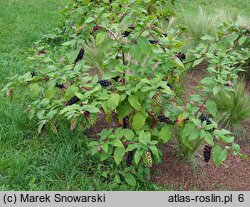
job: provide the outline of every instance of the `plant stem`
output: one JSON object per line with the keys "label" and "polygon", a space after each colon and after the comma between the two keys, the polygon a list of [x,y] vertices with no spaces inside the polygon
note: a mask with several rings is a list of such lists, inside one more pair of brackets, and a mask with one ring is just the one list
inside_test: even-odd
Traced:
{"label": "plant stem", "polygon": [[146,110],[150,117],[151,116],[153,120],[153,123],[151,127],[152,130],[155,129],[157,122],[156,118],[155,117],[150,111]]}
{"label": "plant stem", "polygon": [[208,94],[208,95],[202,104],[199,108],[197,112],[196,111],[195,116],[197,116],[197,114],[201,111],[203,107],[209,99],[211,95],[212,94]]}

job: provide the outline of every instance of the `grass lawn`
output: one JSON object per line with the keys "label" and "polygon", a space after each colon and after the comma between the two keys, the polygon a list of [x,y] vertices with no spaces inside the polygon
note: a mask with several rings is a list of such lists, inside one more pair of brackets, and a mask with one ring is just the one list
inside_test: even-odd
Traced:
{"label": "grass lawn", "polygon": [[[0,150],[1,154],[0,159],[0,190],[75,190],[82,189],[86,190],[103,189],[107,189],[105,182],[98,181],[93,174],[92,164],[88,154],[86,148],[82,134],[72,133],[68,132],[68,127],[65,131],[61,130],[60,136],[53,135],[48,133],[44,136],[37,137],[37,126],[35,122],[29,120],[25,112],[23,111],[24,107],[19,101],[24,99],[11,101],[7,101],[0,96]],[[68,0],[10,0],[8,1],[0,1],[0,28],[0,79],[2,83],[7,81],[6,77],[22,72],[29,69],[27,58],[27,52],[32,45],[32,43],[43,35],[49,33],[54,27],[59,26],[62,19],[59,11],[62,6]]]}

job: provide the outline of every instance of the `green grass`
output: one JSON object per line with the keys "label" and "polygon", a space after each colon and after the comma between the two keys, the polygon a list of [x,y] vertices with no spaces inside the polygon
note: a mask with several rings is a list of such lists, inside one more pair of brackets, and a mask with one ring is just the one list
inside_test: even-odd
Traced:
{"label": "green grass", "polygon": [[184,49],[192,48],[199,43],[201,37],[207,34],[214,35],[218,27],[225,21],[227,22],[232,20],[240,24],[245,26],[250,24],[250,0],[239,0],[235,1],[231,0],[223,0],[219,1],[211,0],[194,0],[196,1],[188,0],[181,0],[176,2],[175,7],[177,14],[177,18],[175,22],[179,23],[188,27],[187,32],[185,39],[189,38],[188,39],[188,45]]}

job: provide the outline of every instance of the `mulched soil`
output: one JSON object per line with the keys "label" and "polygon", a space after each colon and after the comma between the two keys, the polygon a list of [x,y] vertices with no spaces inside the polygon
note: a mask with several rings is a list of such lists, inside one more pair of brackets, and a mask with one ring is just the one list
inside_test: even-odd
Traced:
{"label": "mulched soil", "polygon": [[[177,156],[178,152],[174,145],[170,145],[162,147],[163,155],[163,163],[153,166],[152,181],[157,184],[164,186],[171,186],[177,190],[183,189],[186,190],[201,190],[205,191],[210,190],[229,190],[246,191],[250,190],[250,159],[245,160],[232,156],[230,152],[227,159],[220,167],[215,167],[211,159],[207,165],[203,160],[202,148],[196,153],[195,158],[191,163],[187,161],[180,160]],[[186,92],[184,98],[191,94],[196,92],[196,87],[198,83],[206,74],[206,70],[201,70],[206,65],[201,65],[195,70],[194,70],[186,76],[185,87]],[[241,148],[241,152],[248,155],[250,158],[250,121],[246,121],[244,125],[246,129],[246,137],[239,141]]]}

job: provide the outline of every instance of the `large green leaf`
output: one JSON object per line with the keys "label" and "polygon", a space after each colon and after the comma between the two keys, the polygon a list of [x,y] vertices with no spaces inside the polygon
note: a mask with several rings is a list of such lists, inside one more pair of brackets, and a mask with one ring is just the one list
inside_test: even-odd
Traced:
{"label": "large green leaf", "polygon": [[134,116],[133,115],[132,124],[134,130],[140,130],[144,125],[146,120],[146,116],[141,112],[136,112]]}
{"label": "large green leaf", "polygon": [[108,107],[111,111],[115,109],[116,109],[117,105],[118,106],[120,99],[120,95],[115,93],[112,93],[110,96],[109,100],[107,101]]}
{"label": "large green leaf", "polygon": [[141,105],[139,101],[137,96],[132,95],[128,97],[128,100],[132,107],[138,111],[142,110],[141,109]]}
{"label": "large green leaf", "polygon": [[122,161],[125,154],[125,148],[123,147],[116,147],[115,151],[114,152],[114,159],[117,165],[119,165],[121,161]]}
{"label": "large green leaf", "polygon": [[215,117],[217,112],[217,106],[215,102],[211,100],[209,100],[206,104],[206,106],[208,110],[209,113],[213,115],[213,117]]}
{"label": "large green leaf", "polygon": [[136,181],[134,177],[131,173],[126,173],[125,175],[124,173],[124,178],[127,183],[132,186],[136,186]]}
{"label": "large green leaf", "polygon": [[142,149],[138,149],[135,154],[134,157],[136,165],[139,163],[143,154],[143,150]]}
{"label": "large green leaf", "polygon": [[220,145],[216,145],[213,149],[213,154],[212,152],[213,158],[213,160],[216,166],[218,166],[226,159],[227,155],[227,150],[224,149],[224,151]]}
{"label": "large green leaf", "polygon": [[171,129],[169,125],[164,125],[161,129],[159,133],[159,139],[163,141],[164,143],[168,142],[171,137]]}

